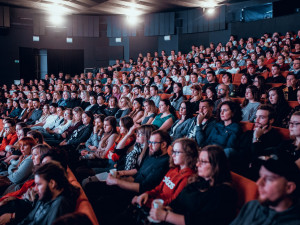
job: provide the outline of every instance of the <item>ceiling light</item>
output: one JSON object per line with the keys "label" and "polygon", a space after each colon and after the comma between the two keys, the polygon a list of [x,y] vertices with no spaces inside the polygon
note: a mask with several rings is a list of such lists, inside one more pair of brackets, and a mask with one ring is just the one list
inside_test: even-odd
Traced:
{"label": "ceiling light", "polygon": [[207,14],[210,15],[214,14],[215,12],[215,8],[208,8],[207,10]]}
{"label": "ceiling light", "polygon": [[61,25],[62,24],[64,20],[62,16],[57,14],[53,14],[55,15],[50,15],[50,19],[49,17],[51,23],[55,25]]}

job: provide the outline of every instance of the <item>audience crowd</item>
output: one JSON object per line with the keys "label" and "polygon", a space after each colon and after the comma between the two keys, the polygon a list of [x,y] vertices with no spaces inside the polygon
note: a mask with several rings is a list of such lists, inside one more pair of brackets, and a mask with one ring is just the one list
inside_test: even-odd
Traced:
{"label": "audience crowd", "polygon": [[[212,43],[207,47],[193,45],[186,54],[172,50],[168,56],[165,51],[149,53],[144,56],[140,53],[136,61],[131,58],[128,62],[116,60],[115,64],[94,73],[90,72],[72,76],[64,73],[45,75],[44,79],[20,80],[20,84],[2,85],[0,92],[0,114],[3,125],[0,135],[0,224],[63,224],[63,221],[89,220],[80,214],[67,214],[74,212],[77,199],[80,194],[79,189],[69,183],[67,171],[71,169],[82,186],[92,205],[100,224],[138,224],[159,223],[185,225],[196,224],[300,224],[299,202],[300,176],[300,30],[295,35],[288,31],[283,37],[276,32],[271,35],[267,33],[258,38],[237,39],[233,34],[225,45]],[[239,197],[233,185],[232,172],[257,182],[259,198],[245,204],[238,215],[237,203]]]}

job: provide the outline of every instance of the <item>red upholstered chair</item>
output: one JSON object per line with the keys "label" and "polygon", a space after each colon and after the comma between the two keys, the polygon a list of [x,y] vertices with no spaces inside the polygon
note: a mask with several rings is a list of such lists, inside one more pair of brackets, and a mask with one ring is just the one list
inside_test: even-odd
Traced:
{"label": "red upholstered chair", "polygon": [[254,124],[254,123],[242,121],[241,120],[240,124],[242,131],[245,132],[249,130],[253,130]]}
{"label": "red upholstered chair", "polygon": [[233,172],[231,172],[232,178],[233,187],[237,190],[238,198],[237,206],[238,210],[239,211],[245,203],[249,202],[249,201],[257,199],[258,195],[258,191],[257,186],[255,182],[244,177]]}

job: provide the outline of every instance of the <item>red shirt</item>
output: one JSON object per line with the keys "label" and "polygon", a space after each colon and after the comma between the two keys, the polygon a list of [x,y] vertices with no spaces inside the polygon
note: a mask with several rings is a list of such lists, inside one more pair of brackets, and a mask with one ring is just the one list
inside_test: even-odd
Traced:
{"label": "red shirt", "polygon": [[174,167],[176,168],[171,168],[164,177],[160,184],[153,189],[145,193],[149,194],[149,198],[146,204],[147,207],[151,208],[152,201],[155,199],[163,199],[164,201],[164,205],[169,205],[169,203],[175,199],[186,185],[188,179],[194,172],[193,170],[189,168],[185,168],[181,170],[180,169],[179,167]]}
{"label": "red shirt", "polygon": [[16,132],[15,132],[11,134],[6,135],[8,136],[4,138],[3,137],[2,144],[0,146],[0,151],[6,150],[5,149],[7,145],[12,145],[16,142],[18,138]]}

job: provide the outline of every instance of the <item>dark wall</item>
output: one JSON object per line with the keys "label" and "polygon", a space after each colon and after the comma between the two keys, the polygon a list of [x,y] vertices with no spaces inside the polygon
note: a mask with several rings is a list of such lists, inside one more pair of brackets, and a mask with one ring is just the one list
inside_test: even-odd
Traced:
{"label": "dark wall", "polygon": [[147,52],[151,52],[152,53],[158,50],[158,38],[157,36],[151,37],[153,36],[146,37],[142,35],[141,36],[131,37],[129,39],[129,46],[130,52],[129,54],[131,58],[137,59],[139,53],[141,53],[145,56]]}

